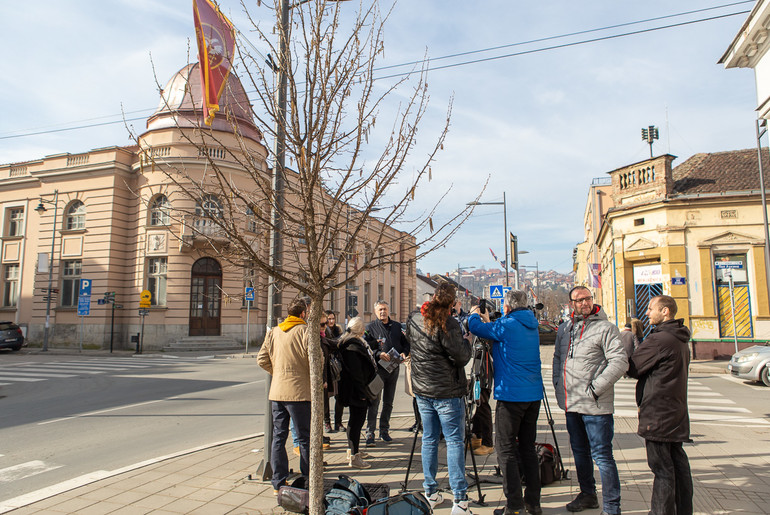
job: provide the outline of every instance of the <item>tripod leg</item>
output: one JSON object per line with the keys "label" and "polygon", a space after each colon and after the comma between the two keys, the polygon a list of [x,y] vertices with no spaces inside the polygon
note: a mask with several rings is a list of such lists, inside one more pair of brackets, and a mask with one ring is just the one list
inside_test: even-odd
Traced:
{"label": "tripod leg", "polygon": [[551,430],[554,443],[562,473],[560,479],[568,479],[568,472],[564,466],[561,453],[559,447],[555,432],[554,421],[547,396],[545,386],[543,386],[544,400],[544,406],[546,414],[547,420]]}
{"label": "tripod leg", "polygon": [[402,484],[402,493],[407,491],[407,487],[408,483],[410,470],[413,459],[416,446],[417,439],[420,429],[418,424],[415,428],[414,432],[414,436],[411,450],[406,471],[405,478]]}
{"label": "tripod leg", "polygon": [[487,505],[484,500],[485,496],[482,492],[480,484],[482,483],[479,478],[477,466],[471,443],[471,412],[472,408],[469,406],[466,410],[466,423],[465,446],[466,457],[469,450],[473,467],[475,481],[479,498],[477,504],[481,506],[485,506]]}

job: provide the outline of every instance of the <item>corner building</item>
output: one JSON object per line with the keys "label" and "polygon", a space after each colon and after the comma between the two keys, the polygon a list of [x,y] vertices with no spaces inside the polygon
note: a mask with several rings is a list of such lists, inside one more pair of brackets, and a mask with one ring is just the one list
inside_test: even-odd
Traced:
{"label": "corner building", "polygon": [[[144,320],[143,349],[188,349],[244,346],[246,337],[247,303],[244,299],[245,286],[254,286],[255,298],[248,307],[249,340],[260,343],[265,333],[267,305],[267,276],[248,267],[229,265],[218,257],[217,246],[228,242],[204,216],[192,216],[188,213],[212,213],[222,204],[215,194],[206,195],[195,205],[159,167],[177,167],[189,177],[205,177],[209,157],[231,173],[233,186],[245,188],[254,182],[240,162],[246,159],[269,180],[268,150],[248,108],[250,102],[238,78],[232,73],[220,101],[221,113],[230,112],[237,120],[239,135],[234,135],[231,123],[222,115],[216,116],[210,129],[202,125],[200,72],[197,63],[183,67],[165,86],[158,109],[147,121],[147,130],[139,137],[137,146],[100,148],[79,154],[60,154],[0,167],[0,213],[2,245],[0,281],[0,319],[18,322],[31,346],[42,343],[47,312],[50,312],[49,346],[77,346],[81,338],[85,347],[102,348],[134,349],[132,338],[143,326],[139,311],[140,292],[148,289],[152,296],[149,311]],[[413,244],[409,250],[400,249],[402,264],[387,265],[359,276],[350,291],[359,292],[357,309],[364,318],[370,318],[376,296],[390,302],[394,318],[405,318],[415,301],[416,281]],[[253,224],[244,228],[255,251],[268,255],[269,232]],[[93,288],[89,315],[77,315],[80,279],[89,279]],[[335,310],[344,321],[345,288],[328,297],[323,308]],[[110,304],[97,304],[109,292],[114,292],[116,309]],[[286,288],[282,293],[284,305],[298,293]],[[52,261],[50,311],[48,305],[49,265]],[[405,235],[392,228],[385,229],[398,237]],[[372,248],[368,241],[360,241],[362,248]],[[382,223],[372,217],[370,224]],[[204,139],[200,132],[211,131]],[[41,202],[46,211],[36,209]]]}

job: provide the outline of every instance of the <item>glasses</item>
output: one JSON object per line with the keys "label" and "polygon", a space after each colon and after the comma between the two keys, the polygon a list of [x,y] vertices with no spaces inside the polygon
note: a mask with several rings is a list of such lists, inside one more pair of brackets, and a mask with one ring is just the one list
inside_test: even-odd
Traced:
{"label": "glasses", "polygon": [[324,322],[320,323],[321,328],[322,327],[324,327],[328,324],[325,322]]}
{"label": "glasses", "polygon": [[588,296],[588,297],[577,298],[572,300],[575,304],[580,304],[586,302],[588,302],[592,300],[592,296]]}

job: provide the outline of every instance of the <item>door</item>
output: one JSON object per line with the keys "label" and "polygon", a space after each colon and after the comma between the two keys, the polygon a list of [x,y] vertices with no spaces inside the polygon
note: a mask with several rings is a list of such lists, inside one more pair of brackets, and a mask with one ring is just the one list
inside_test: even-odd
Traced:
{"label": "door", "polygon": [[202,258],[195,262],[191,271],[191,285],[189,331],[189,336],[219,336],[221,325],[221,294],[222,272],[219,263],[211,258]]}
{"label": "door", "polygon": [[[715,255],[714,270],[717,292],[720,338],[753,338],[753,331],[751,313],[751,307],[746,260],[746,254]],[[730,277],[733,281],[733,296],[730,295]],[[734,308],[735,321],[733,324],[733,309]]]}
{"label": "door", "polygon": [[634,301],[636,308],[636,317],[642,322],[644,337],[648,336],[652,329],[646,313],[650,302],[652,298],[663,293],[662,274],[662,269],[661,264],[655,264],[634,266]]}

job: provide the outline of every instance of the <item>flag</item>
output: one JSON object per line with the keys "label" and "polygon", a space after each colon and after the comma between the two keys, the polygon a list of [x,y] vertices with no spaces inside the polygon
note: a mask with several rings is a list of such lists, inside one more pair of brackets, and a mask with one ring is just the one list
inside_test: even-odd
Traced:
{"label": "flag", "polygon": [[589,286],[599,288],[601,287],[601,279],[600,275],[601,269],[601,265],[597,263],[590,263],[588,267],[589,281]]}
{"label": "flag", "polygon": [[489,248],[490,252],[492,255],[494,260],[497,261],[498,261],[498,259],[494,252],[493,252],[491,248]]}
{"label": "flag", "polygon": [[219,100],[226,84],[233,63],[235,46],[235,32],[232,24],[218,9],[210,0],[193,0],[193,11],[202,83],[204,122],[210,126],[215,115],[219,110]]}

